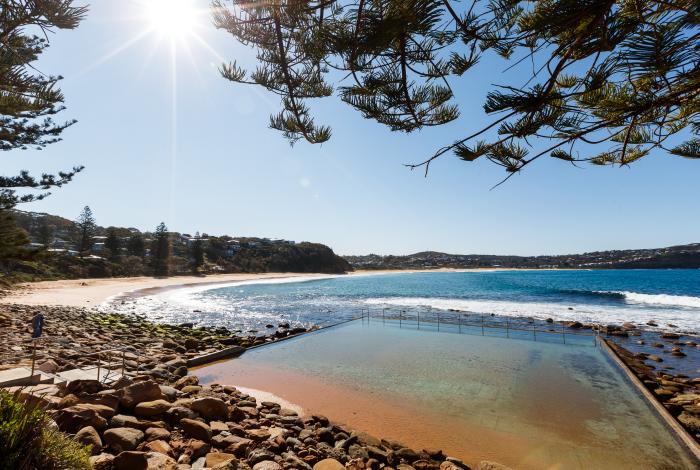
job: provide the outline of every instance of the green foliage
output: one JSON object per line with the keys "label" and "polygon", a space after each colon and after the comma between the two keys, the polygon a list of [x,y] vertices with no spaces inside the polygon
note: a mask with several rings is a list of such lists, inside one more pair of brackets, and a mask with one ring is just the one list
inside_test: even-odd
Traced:
{"label": "green foliage", "polygon": [[77,247],[82,256],[90,251],[94,244],[94,238],[97,233],[97,227],[95,219],[89,206],[85,206],[83,210],[76,221],[77,235]]}
{"label": "green foliage", "polygon": [[115,229],[112,228],[108,230],[108,234],[105,243],[105,248],[109,251],[109,255],[110,259],[115,260],[120,256],[121,242],[117,234]]}
{"label": "green foliage", "polygon": [[127,242],[127,251],[129,255],[142,258],[145,256],[145,243],[141,234],[135,233],[130,236]]}
{"label": "green foliage", "polygon": [[35,405],[24,404],[8,392],[0,390],[0,457],[0,470],[23,470],[40,469],[44,470],[75,469],[91,469],[88,459],[90,454],[88,450],[64,434],[54,430],[47,429],[47,418],[43,411]]}
{"label": "green foliage", "polygon": [[502,167],[511,175],[543,155],[570,162],[627,165],[657,149],[688,158],[698,158],[700,121],[700,2],[689,0],[471,0],[328,0],[297,2],[261,0],[216,0],[213,4],[216,26],[230,33],[238,41],[255,49],[260,67],[249,73],[236,64],[223,65],[222,75],[232,81],[260,85],[281,96],[284,111],[271,118],[271,124],[293,142],[302,138],[316,144],[330,138],[330,128],[315,125],[304,100],[331,96],[336,87],[339,98],[366,116],[396,131],[411,132],[424,127],[441,125],[459,118],[459,110],[453,100],[453,83],[477,64],[484,54],[500,56],[507,67],[524,71],[524,80],[489,91],[483,109],[494,118],[489,124],[439,149],[428,159],[409,168],[424,167],[450,151],[466,162],[484,158]]}
{"label": "green foliage", "polygon": [[153,242],[151,250],[151,261],[155,277],[156,276],[168,276],[170,268],[169,264],[170,260],[170,235],[165,225],[162,221],[155,230]]}
{"label": "green foliage", "polygon": [[192,261],[192,269],[194,273],[198,273],[200,268],[204,266],[205,260],[205,256],[203,244],[202,240],[198,231],[195,236],[195,240],[189,246],[189,255]]}
{"label": "green foliage", "polygon": [[[25,149],[31,147],[40,149],[59,140],[61,133],[76,121],[57,123],[51,118],[64,109],[62,105],[64,98],[57,84],[61,77],[47,75],[36,69],[32,64],[49,45],[47,37],[56,29],[75,29],[87,11],[85,7],[72,7],[72,0],[1,0],[0,5],[0,85],[0,150]],[[32,194],[17,194],[17,189],[36,189],[47,190],[53,187],[59,187],[68,182],[83,167],[77,167],[72,170],[55,175],[45,174],[37,178],[24,171],[16,176],[0,176],[0,209],[6,209],[20,203],[44,198],[48,193]]]}
{"label": "green foliage", "polygon": [[0,270],[6,274],[9,273],[18,261],[29,259],[32,253],[25,247],[30,242],[26,232],[17,226],[11,213],[7,210],[0,209]]}

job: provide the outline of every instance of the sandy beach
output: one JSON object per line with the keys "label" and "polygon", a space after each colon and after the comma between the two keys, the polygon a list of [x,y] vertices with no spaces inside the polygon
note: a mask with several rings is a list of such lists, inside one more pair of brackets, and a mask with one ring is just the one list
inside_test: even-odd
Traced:
{"label": "sandy beach", "polygon": [[[139,277],[106,278],[98,279],[79,279],[35,282],[17,285],[8,294],[0,298],[0,304],[20,303],[26,305],[56,305],[74,307],[86,307],[97,306],[111,298],[121,295],[147,295],[157,293],[159,290],[210,284],[223,284],[244,281],[298,277],[333,276],[329,274],[297,273],[239,273],[235,274],[218,274],[203,276],[176,276],[167,278]],[[424,272],[462,272],[492,270],[496,269],[450,269],[445,268],[434,270],[374,270],[368,271],[358,270],[347,275],[376,275],[393,273]]]}

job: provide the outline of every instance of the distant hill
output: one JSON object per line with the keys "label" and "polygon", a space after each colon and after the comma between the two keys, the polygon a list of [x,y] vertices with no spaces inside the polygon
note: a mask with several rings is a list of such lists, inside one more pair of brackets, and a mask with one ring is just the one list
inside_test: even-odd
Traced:
{"label": "distant hill", "polygon": [[377,270],[382,269],[426,269],[449,268],[486,268],[493,267],[516,268],[540,268],[629,269],[641,269],[700,268],[700,243],[695,243],[664,248],[649,249],[601,251],[580,254],[549,256],[534,256],[458,255],[429,251],[403,256],[383,256],[374,254],[359,256],[343,256],[355,269]]}
{"label": "distant hill", "polygon": [[[82,256],[76,251],[77,227],[73,221],[50,214],[14,211],[16,223],[27,232],[34,248],[39,254],[37,260],[18,264],[14,270],[21,275],[20,280],[151,275],[150,259],[150,248],[154,233],[123,227],[98,227],[91,253]],[[206,261],[200,273],[266,272],[295,272],[342,273],[353,270],[350,264],[325,245],[315,243],[252,237],[216,236],[204,234],[200,236]],[[190,234],[169,232],[171,249],[170,274],[192,274],[192,245],[196,239]],[[137,236],[143,240],[145,249],[142,255],[136,256],[127,250],[129,239]],[[105,246],[107,234],[113,230],[120,241],[119,253],[111,253]]]}

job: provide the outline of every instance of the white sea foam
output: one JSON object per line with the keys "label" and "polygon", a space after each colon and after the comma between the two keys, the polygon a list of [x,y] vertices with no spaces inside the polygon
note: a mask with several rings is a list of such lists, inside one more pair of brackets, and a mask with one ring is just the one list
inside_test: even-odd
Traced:
{"label": "white sea foam", "polygon": [[416,308],[430,308],[444,310],[450,309],[479,314],[492,314],[515,317],[530,317],[540,319],[552,318],[556,320],[573,320],[585,322],[612,323],[634,322],[641,324],[654,320],[662,326],[671,323],[682,329],[695,330],[700,329],[700,311],[694,312],[687,309],[664,309],[652,306],[634,305],[629,304],[623,307],[577,303],[522,302],[495,300],[482,300],[441,298],[394,297],[370,298],[365,300],[365,304],[380,306]]}
{"label": "white sea foam", "polygon": [[623,295],[626,301],[633,303],[670,306],[677,307],[695,308],[700,309],[700,297],[674,295],[666,294],[647,294],[624,291],[617,291],[612,293]]}

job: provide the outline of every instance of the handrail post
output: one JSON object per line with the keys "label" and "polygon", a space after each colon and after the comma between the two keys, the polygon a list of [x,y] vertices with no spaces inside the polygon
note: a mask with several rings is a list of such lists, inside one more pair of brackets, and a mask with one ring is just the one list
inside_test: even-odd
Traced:
{"label": "handrail post", "polygon": [[382,308],[382,321],[384,325],[385,323],[385,314],[386,308],[384,308],[386,307]]}
{"label": "handrail post", "polygon": [[509,338],[509,318],[506,318],[506,328],[507,338]]}
{"label": "handrail post", "polygon": [[32,359],[31,364],[32,362],[31,368],[31,372],[30,376],[34,375],[35,368],[36,352],[36,339],[32,340]]}
{"label": "handrail post", "polygon": [[564,325],[562,322],[562,335],[564,344],[566,344],[565,330]]}
{"label": "handrail post", "polygon": [[402,327],[402,315],[403,311],[399,310],[399,315],[400,327]]}
{"label": "handrail post", "polygon": [[533,324],[533,335],[535,342],[536,340],[536,325]]}
{"label": "handrail post", "polygon": [[461,335],[462,319],[462,313],[459,313],[458,316],[459,328],[459,332]]}
{"label": "handrail post", "polygon": [[417,315],[417,326],[419,330],[420,328],[420,311],[418,308]]}
{"label": "handrail post", "polygon": [[484,316],[482,313],[481,318],[482,335],[482,336],[485,335],[484,326]]}
{"label": "handrail post", "polygon": [[101,356],[99,352],[97,354],[97,378],[98,382],[100,380],[101,364]]}
{"label": "handrail post", "polygon": [[125,370],[125,352],[126,351],[122,350],[122,368],[121,375],[124,376]]}
{"label": "handrail post", "polygon": [[440,330],[440,313],[438,309],[437,314],[437,328],[439,332]]}

